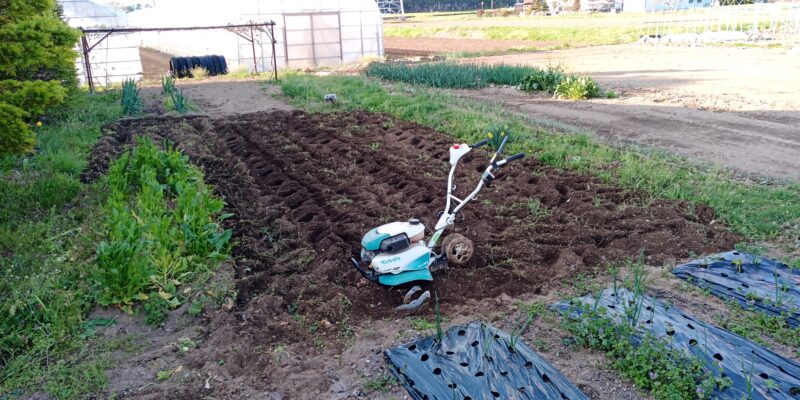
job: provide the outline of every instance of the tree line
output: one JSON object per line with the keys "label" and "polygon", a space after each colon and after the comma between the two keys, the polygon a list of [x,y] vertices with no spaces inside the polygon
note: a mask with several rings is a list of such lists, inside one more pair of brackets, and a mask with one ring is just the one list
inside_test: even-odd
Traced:
{"label": "tree line", "polygon": [[[467,11],[481,9],[481,3],[483,3],[483,8],[487,9],[491,7],[492,0],[454,0],[450,1],[434,0],[404,0],[404,8],[405,12],[431,12],[454,11]],[[503,7],[509,7],[514,5],[517,1],[515,0],[493,0],[494,8]]]}

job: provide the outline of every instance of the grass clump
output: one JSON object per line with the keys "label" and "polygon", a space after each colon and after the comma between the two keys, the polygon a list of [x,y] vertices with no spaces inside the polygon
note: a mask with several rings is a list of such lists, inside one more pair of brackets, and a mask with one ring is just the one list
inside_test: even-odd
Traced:
{"label": "grass clump", "polygon": [[492,84],[499,85],[517,85],[527,75],[536,71],[534,67],[502,65],[487,65],[449,62],[426,63],[414,65],[398,62],[376,63],[369,64],[365,71],[365,75],[382,79],[441,88],[483,88]]}
{"label": "grass clump", "polygon": [[118,305],[129,311],[135,300],[149,301],[146,310],[152,322],[159,322],[166,314],[166,310],[173,309],[183,302],[177,288],[212,272],[221,261],[227,258],[227,245],[233,232],[221,228],[219,222],[227,216],[221,214],[224,202],[213,195],[210,188],[204,184],[202,173],[188,162],[188,158],[168,144],[163,150],[159,149],[147,138],[139,137],[136,147],[111,164],[108,174],[109,196],[106,206],[105,239],[97,247],[98,272],[95,276],[100,288],[98,301],[104,305]]}
{"label": "grass clump", "polygon": [[[615,148],[598,142],[587,135],[554,133],[551,126],[543,125],[527,116],[510,112],[501,106],[478,101],[464,99],[444,90],[397,84],[389,90],[379,82],[356,76],[334,76],[318,77],[307,75],[284,75],[281,85],[284,93],[291,98],[292,103],[311,111],[335,111],[361,109],[388,114],[400,119],[415,122],[468,142],[483,139],[486,134],[485,127],[506,123],[516,135],[516,141],[509,145],[508,154],[523,151],[551,167],[571,170],[595,176],[607,182],[648,194],[653,199],[671,199],[705,203],[714,208],[720,220],[749,239],[758,240],[776,237],[800,222],[800,184],[775,185],[741,182],[729,171],[699,167],[679,158],[658,152],[643,153],[632,150]],[[332,107],[323,101],[324,93],[338,93],[339,101]]]}
{"label": "grass clump", "polygon": [[208,70],[203,67],[199,66],[197,67],[191,68],[190,72],[190,76],[195,79],[202,79],[206,78],[210,75],[209,74]]}

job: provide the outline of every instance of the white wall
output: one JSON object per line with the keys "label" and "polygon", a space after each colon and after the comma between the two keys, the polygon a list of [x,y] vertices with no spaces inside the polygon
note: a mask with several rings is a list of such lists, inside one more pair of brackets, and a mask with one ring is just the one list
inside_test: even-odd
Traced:
{"label": "white wall", "polygon": [[[157,3],[157,7],[130,13],[131,25],[147,27],[202,26],[275,21],[275,54],[278,68],[301,68],[316,65],[335,65],[354,62],[366,56],[383,56],[383,36],[382,19],[375,0],[242,0],[223,3],[218,0],[174,0],[169,3]],[[250,42],[224,30],[147,33],[140,34],[141,44],[175,56],[223,55],[232,69],[240,65],[250,70],[253,66],[253,49]],[[259,71],[271,70],[273,66],[271,41],[267,34],[257,32],[258,42],[255,51]]]}

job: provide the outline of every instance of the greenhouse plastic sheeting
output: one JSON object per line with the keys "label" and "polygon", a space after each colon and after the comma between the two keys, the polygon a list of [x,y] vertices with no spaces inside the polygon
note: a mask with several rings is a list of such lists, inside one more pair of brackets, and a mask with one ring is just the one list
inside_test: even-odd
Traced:
{"label": "greenhouse plastic sheeting", "polygon": [[677,267],[671,272],[677,276],[705,289],[724,300],[734,300],[746,308],[764,312],[777,316],[784,316],[787,323],[794,328],[800,327],[800,271],[794,271],[786,265],[771,259],[735,251],[702,258]]}
{"label": "greenhouse plastic sheeting", "polygon": [[[632,293],[624,289],[606,289],[598,297],[589,295],[575,300],[557,303],[552,307],[571,318],[576,318],[588,307],[595,307],[609,317],[620,323],[627,323],[625,308],[633,304],[641,304],[641,312],[637,327],[640,332],[652,334],[656,337],[669,339],[672,346],[688,355],[695,357],[705,364],[707,370],[718,376],[722,373],[732,381],[732,386],[722,390],[716,389],[712,398],[738,400],[745,398],[756,400],[761,399],[800,399],[800,365],[746,339],[714,326],[695,319],[673,306],[668,306],[647,296],[640,297],[642,303],[636,303]],[[752,386],[752,394],[748,396],[748,380]],[[578,303],[583,307],[575,307]]]}
{"label": "greenhouse plastic sheeting", "polygon": [[441,400],[464,399],[589,399],[584,394],[546,361],[519,340],[512,350],[510,335],[490,326],[477,321],[467,325],[455,326],[445,332],[440,343],[436,343],[433,336],[386,350],[384,354],[391,371],[404,386],[413,399]]}

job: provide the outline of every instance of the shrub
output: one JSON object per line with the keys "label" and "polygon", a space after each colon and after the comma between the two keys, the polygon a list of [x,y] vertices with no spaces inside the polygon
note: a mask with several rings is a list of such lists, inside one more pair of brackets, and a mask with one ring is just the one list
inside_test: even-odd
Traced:
{"label": "shrub", "polygon": [[0,101],[16,106],[27,113],[26,119],[31,120],[45,114],[48,109],[62,103],[67,95],[67,91],[59,82],[53,81],[40,81],[42,80],[30,81],[4,80],[0,82]]}
{"label": "shrub", "polygon": [[0,113],[0,155],[25,153],[33,148],[34,140],[29,127],[23,125],[32,118],[45,114],[48,109],[64,101],[66,90],[57,86],[74,87],[76,82],[74,60],[76,55],[73,48],[78,38],[78,31],[69,27],[60,18],[55,0],[1,0],[0,17],[0,102],[5,103]]}
{"label": "shrub", "polygon": [[73,49],[78,37],[77,31],[69,27],[55,16],[37,16],[0,27],[0,79],[35,80],[55,80],[67,85],[73,85],[76,83],[74,61],[76,55]]}
{"label": "shrub", "polygon": [[531,91],[546,91],[550,93],[553,93],[558,85],[564,78],[564,74],[560,68],[550,67],[543,70],[538,70],[527,76],[522,79],[518,87],[520,90]]}
{"label": "shrub", "polygon": [[34,136],[30,129],[29,125],[24,122],[27,113],[21,109],[12,105],[0,101],[0,154],[23,154],[32,150],[34,145]]}

